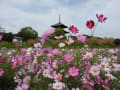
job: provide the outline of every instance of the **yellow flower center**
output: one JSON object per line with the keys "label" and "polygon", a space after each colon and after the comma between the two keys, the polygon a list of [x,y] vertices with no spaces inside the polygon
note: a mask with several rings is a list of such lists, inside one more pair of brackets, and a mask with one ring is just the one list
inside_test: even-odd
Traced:
{"label": "yellow flower center", "polygon": [[89,81],[92,79],[88,78],[88,82]]}
{"label": "yellow flower center", "polygon": [[87,57],[90,58],[90,55],[88,53]]}
{"label": "yellow flower center", "polygon": [[110,78],[111,78],[111,76],[107,76]]}
{"label": "yellow flower center", "polygon": [[73,70],[72,73],[75,73],[75,70]]}
{"label": "yellow flower center", "polygon": [[73,32],[75,32],[75,29],[72,29]]}
{"label": "yellow flower center", "polygon": [[31,80],[27,79],[25,80],[28,82]]}
{"label": "yellow flower center", "polygon": [[51,34],[51,32],[48,33]]}
{"label": "yellow flower center", "polygon": [[38,54],[41,54],[41,52],[38,52]]}
{"label": "yellow flower center", "polygon": [[102,21],[103,18],[101,18],[103,17],[99,18],[99,21]]}
{"label": "yellow flower center", "polygon": [[92,71],[97,72],[97,70],[95,69]]}
{"label": "yellow flower center", "polygon": [[58,66],[58,63],[56,63],[56,66]]}
{"label": "yellow flower center", "polygon": [[92,23],[90,23],[90,28],[92,25]]}
{"label": "yellow flower center", "polygon": [[58,88],[61,86],[57,85],[55,86]]}
{"label": "yellow flower center", "polygon": [[24,88],[22,88],[22,90],[27,90]]}
{"label": "yellow flower center", "polygon": [[20,61],[20,60],[18,60],[17,62],[19,65]]}
{"label": "yellow flower center", "polygon": [[84,38],[81,38],[81,42],[83,39]]}
{"label": "yellow flower center", "polygon": [[70,57],[67,57],[67,60],[70,60]]}
{"label": "yellow flower center", "polygon": [[105,64],[102,64],[102,67],[105,67]]}
{"label": "yellow flower center", "polygon": [[116,66],[113,66],[113,68],[116,68]]}
{"label": "yellow flower center", "polygon": [[53,52],[50,54],[55,55],[55,53]]}
{"label": "yellow flower center", "polygon": [[57,80],[60,80],[60,77],[58,75]]}

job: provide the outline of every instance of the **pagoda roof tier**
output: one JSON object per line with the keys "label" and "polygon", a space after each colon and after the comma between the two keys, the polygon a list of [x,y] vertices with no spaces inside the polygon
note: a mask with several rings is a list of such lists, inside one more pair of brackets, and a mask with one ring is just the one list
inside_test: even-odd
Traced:
{"label": "pagoda roof tier", "polygon": [[56,28],[69,28],[67,26],[59,22],[59,23],[52,25],[51,26],[51,27]]}

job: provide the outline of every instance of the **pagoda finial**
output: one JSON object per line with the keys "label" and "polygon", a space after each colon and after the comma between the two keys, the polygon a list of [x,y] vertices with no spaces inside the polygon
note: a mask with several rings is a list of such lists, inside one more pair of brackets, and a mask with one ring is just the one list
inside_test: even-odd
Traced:
{"label": "pagoda finial", "polygon": [[59,15],[59,24],[61,22],[60,20],[61,18],[59,13]]}

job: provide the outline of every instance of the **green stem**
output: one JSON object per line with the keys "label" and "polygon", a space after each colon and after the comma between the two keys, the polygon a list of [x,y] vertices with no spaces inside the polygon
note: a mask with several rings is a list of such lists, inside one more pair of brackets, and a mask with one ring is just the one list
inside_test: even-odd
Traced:
{"label": "green stem", "polygon": [[91,36],[93,36],[95,32],[97,26],[99,22],[100,21],[98,21],[95,26],[94,28],[91,32]]}

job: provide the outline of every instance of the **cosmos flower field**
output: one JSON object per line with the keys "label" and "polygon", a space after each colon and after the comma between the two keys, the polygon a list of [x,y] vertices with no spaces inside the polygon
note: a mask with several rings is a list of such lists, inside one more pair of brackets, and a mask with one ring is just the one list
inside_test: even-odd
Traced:
{"label": "cosmos flower field", "polygon": [[[52,49],[51,47],[45,48],[43,48],[43,44],[44,45],[46,40],[49,40],[49,37],[56,31],[52,29],[47,31],[46,31],[42,37],[41,42],[35,43],[33,47],[24,48],[16,49],[18,50],[12,49],[1,49],[0,54],[0,80],[3,80],[3,84],[6,78],[10,78],[12,79],[8,83],[12,82],[10,90],[120,90],[120,49],[118,48],[113,48],[115,49],[110,48],[104,49],[106,48],[97,49],[99,48],[90,48],[85,41],[86,41],[86,37],[82,35],[80,35],[76,36],[76,39],[81,41],[84,45],[84,47],[83,48],[75,49],[65,49],[64,46],[67,45],[74,45],[74,41],[71,37],[67,37],[66,39],[66,43],[62,43],[62,41],[59,45],[58,44],[59,48]],[[94,22],[91,20],[86,23],[86,26],[91,30],[94,26]],[[74,34],[78,33],[78,29],[76,27],[72,26],[68,29]],[[98,16],[97,14],[98,22],[102,23],[107,19],[102,17],[104,16]],[[57,39],[60,39],[64,36],[56,36]],[[94,30],[93,29],[92,36],[94,32]],[[2,90],[6,90],[3,87]],[[2,37],[1,35],[1,39],[2,41]],[[6,85],[8,85],[7,82]]]}

